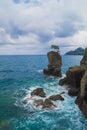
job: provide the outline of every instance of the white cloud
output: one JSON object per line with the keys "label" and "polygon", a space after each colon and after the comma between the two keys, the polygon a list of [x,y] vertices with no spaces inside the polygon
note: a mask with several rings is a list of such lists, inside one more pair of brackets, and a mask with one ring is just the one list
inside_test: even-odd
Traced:
{"label": "white cloud", "polygon": [[68,49],[73,49],[80,46],[82,47],[86,47],[87,31],[87,19],[86,15],[87,7],[86,9],[87,1],[85,0],[70,0],[59,0],[61,1],[55,0],[31,0],[30,2],[22,0],[18,3],[15,3],[11,0],[7,0],[9,1],[0,1],[0,54],[37,54],[46,53],[47,50],[49,50],[50,44],[59,44],[62,49],[63,53]]}

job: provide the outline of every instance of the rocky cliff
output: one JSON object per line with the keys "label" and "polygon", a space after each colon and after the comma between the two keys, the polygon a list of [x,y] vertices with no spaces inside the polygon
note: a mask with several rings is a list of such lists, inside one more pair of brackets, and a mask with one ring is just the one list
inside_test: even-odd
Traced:
{"label": "rocky cliff", "polygon": [[66,77],[65,78],[60,80],[59,84],[62,85],[66,84],[69,87],[68,94],[72,96],[77,96],[75,103],[77,104],[85,116],[87,117],[87,49],[86,47],[84,55],[80,63],[80,66],[73,66],[68,69],[66,73]]}
{"label": "rocky cliff", "polygon": [[49,61],[48,68],[43,70],[44,74],[54,76],[61,77],[61,69],[62,63],[62,59],[59,53],[60,52],[53,51],[51,51],[47,53],[48,61]]}

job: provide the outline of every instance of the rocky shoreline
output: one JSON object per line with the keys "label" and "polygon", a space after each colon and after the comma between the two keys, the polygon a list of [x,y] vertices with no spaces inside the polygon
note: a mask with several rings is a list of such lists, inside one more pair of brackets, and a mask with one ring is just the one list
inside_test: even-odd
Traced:
{"label": "rocky shoreline", "polygon": [[80,63],[80,66],[73,66],[68,69],[66,73],[66,77],[62,79],[59,81],[59,85],[64,86],[62,85],[67,85],[68,87],[68,94],[71,96],[77,96],[76,100],[75,101],[75,102],[78,106],[85,116],[87,119],[87,49],[86,47],[84,55]]}
{"label": "rocky shoreline", "polygon": [[[87,48],[85,48],[85,50],[82,60],[80,62],[80,66],[74,65],[76,66],[69,67],[69,68],[66,72],[66,77],[65,77],[62,79],[60,79],[59,84],[59,85],[64,86],[62,85],[67,85],[68,89],[68,94],[71,96],[77,96],[75,103],[76,103],[87,119]],[[47,53],[48,61],[49,61],[48,68],[43,70],[43,73],[47,75],[51,75],[57,77],[61,77],[62,75],[61,73],[62,59],[59,53],[60,52],[51,51]]]}
{"label": "rocky shoreline", "polygon": [[[76,96],[76,98],[75,102],[78,106],[85,116],[87,119],[87,49],[86,47],[84,54],[84,55],[81,61],[80,62],[80,66],[74,65],[76,66],[69,67],[69,68],[66,72],[66,77],[63,78],[59,80],[59,84],[60,86],[64,86],[66,85],[68,89],[68,95],[71,96]],[[64,101],[64,97],[62,95],[66,92],[62,92],[59,94],[50,95],[48,98],[46,95],[46,93],[45,93],[43,88],[37,88],[33,90],[30,95],[31,95],[30,97],[25,99],[24,102],[25,104],[28,101],[32,100],[33,101],[33,105],[37,107],[41,106],[42,109],[52,109],[58,107],[55,105],[55,101],[60,100],[60,101]],[[59,51],[51,51],[47,53],[48,61],[49,61],[48,68],[43,70],[43,73],[49,76],[61,77],[62,76],[61,69],[62,63],[62,59],[60,54]],[[36,98],[37,95],[40,98]],[[59,49],[58,46],[57,48]]]}

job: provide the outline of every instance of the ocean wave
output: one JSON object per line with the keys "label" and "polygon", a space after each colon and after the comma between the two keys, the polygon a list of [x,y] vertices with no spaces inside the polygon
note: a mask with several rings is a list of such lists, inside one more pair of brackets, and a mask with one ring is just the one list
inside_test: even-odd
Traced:
{"label": "ocean wave", "polygon": [[[30,112],[34,111],[34,112],[38,110],[42,110],[42,106],[40,106],[36,107],[34,103],[35,100],[42,99],[43,101],[48,98],[48,97],[52,95],[59,94],[64,91],[65,91],[65,89],[60,87],[60,89],[58,88],[56,88],[56,86],[49,88],[49,84],[48,83],[43,85],[45,86],[43,88],[46,94],[46,97],[44,98],[37,96],[33,96],[32,98],[31,93],[32,91],[37,88],[41,88],[41,86],[32,86],[28,89],[26,90],[26,94],[23,98],[17,99],[16,103],[15,104],[15,105],[23,108],[29,111]],[[56,106],[55,109],[59,109],[63,106],[62,105],[61,101],[52,101],[55,106]]]}
{"label": "ocean wave", "polygon": [[41,68],[40,70],[36,70],[37,72],[42,73],[43,71]]}

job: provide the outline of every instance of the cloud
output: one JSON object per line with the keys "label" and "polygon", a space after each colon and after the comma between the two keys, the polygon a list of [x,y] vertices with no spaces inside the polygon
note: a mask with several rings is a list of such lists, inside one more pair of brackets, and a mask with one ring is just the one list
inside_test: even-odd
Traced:
{"label": "cloud", "polygon": [[7,1],[0,1],[0,54],[45,54],[49,49],[51,44],[57,44],[62,48],[62,52],[60,53],[64,53],[67,49],[73,49],[79,46],[84,47],[86,47],[87,31],[87,18],[85,14],[87,10],[86,6],[87,2],[86,0],[79,0],[79,2],[76,0],[49,0],[51,1],[45,0],[9,0]]}

